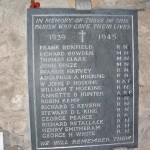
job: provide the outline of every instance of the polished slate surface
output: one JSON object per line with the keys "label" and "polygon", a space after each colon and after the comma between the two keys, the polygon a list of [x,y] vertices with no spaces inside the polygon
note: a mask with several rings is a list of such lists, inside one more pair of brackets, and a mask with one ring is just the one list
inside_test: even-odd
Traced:
{"label": "polished slate surface", "polygon": [[[32,140],[32,148],[35,150],[36,146],[42,149],[48,149],[64,147],[65,150],[68,147],[76,149],[110,149],[116,147],[137,147],[137,117],[138,95],[138,68],[137,33],[137,16],[136,11],[130,10],[102,10],[82,11],[78,11],[66,9],[40,9],[38,10],[28,10],[28,54],[29,76],[30,111]],[[101,120],[101,124],[98,129],[93,128],[94,132],[90,132],[91,135],[87,136],[77,137],[77,131],[73,131],[73,137],[69,137],[68,133],[63,126],[62,131],[66,136],[62,138],[51,137],[49,138],[42,138],[43,133],[42,120],[43,114],[42,106],[46,106],[48,104],[42,104],[42,99],[41,82],[46,83],[42,88],[52,87],[47,84],[54,81],[58,82],[63,81],[65,90],[70,94],[69,98],[76,98],[74,94],[77,93],[76,103],[70,103],[65,106],[63,100],[68,96],[60,95],[55,97],[59,97],[59,104],[63,106],[65,117],[65,122],[67,122],[67,127],[71,126],[70,122],[71,110],[75,110],[79,117],[86,114],[79,104],[97,104],[96,110],[89,117],[88,122]],[[61,70],[62,78],[56,79],[45,79],[41,78],[41,66],[43,62],[40,60],[46,57],[52,60],[45,65],[54,64],[54,68],[46,69],[51,71],[54,69]],[[93,85],[100,89],[91,96],[82,96],[86,90],[78,90],[74,81],[89,81],[89,80],[97,82]],[[46,25],[55,24],[57,27],[46,29],[39,29],[42,27],[42,23],[38,22],[36,18],[45,19],[47,18],[62,19],[62,22],[56,22],[47,23]],[[80,60],[74,57],[70,58],[68,52],[77,51],[79,52],[86,51],[88,54],[89,50],[91,55],[87,55]],[[61,60],[51,59],[55,56],[44,56],[42,52],[47,52],[52,51],[63,52],[62,55]],[[101,139],[105,138],[104,142],[99,142],[87,143],[83,142],[79,144],[72,140],[87,139]],[[127,19],[129,22],[119,23],[117,25],[124,24],[124,29],[116,29],[117,27],[116,22],[111,22],[111,18],[116,21],[116,17],[120,19]],[[60,45],[54,50],[46,50],[39,47],[43,45]],[[102,78],[90,79],[87,78],[83,79],[81,75],[99,75],[103,76]],[[126,53],[121,53],[122,58],[120,60],[116,51],[117,48],[122,50],[127,49]],[[99,20],[94,27],[94,23],[90,23],[86,24],[87,18]],[[75,65],[73,68],[67,68],[60,65],[63,63],[71,63]],[[123,137],[126,136],[130,139],[116,142],[114,137]],[[83,45],[83,47],[77,47],[72,50],[66,47],[66,45]],[[107,24],[111,24],[111,29],[105,29],[101,26],[98,27],[99,24]],[[57,39],[54,40],[55,37],[50,37],[51,34],[63,35],[61,40]],[[68,27],[61,30],[59,25],[70,23]],[[121,104],[117,99],[118,88],[122,94],[118,97],[121,97]],[[54,141],[59,141],[63,141],[61,145],[54,145]],[[60,93],[53,90],[49,89],[47,93]],[[128,92],[122,93],[124,92],[123,87],[128,86]],[[117,112],[121,115],[121,119],[119,119],[117,124]],[[128,108],[128,115],[123,116],[125,113],[125,108]],[[125,123],[125,119],[129,119],[129,125]],[[130,129],[130,133],[124,133],[126,129]],[[125,101],[125,96],[129,96],[129,100]],[[81,19],[80,25],[75,21],[80,21],[77,18]],[[123,55],[127,55],[128,53],[129,60]],[[72,92],[69,87],[74,87]],[[117,75],[117,69],[121,76]],[[125,78],[125,74],[129,74],[127,78]],[[93,91],[90,87],[88,92]],[[122,82],[117,81],[119,77]],[[117,134],[120,128],[121,133]],[[82,119],[85,124],[86,119]],[[44,141],[44,146],[40,143]],[[119,66],[120,62],[124,65]],[[71,108],[71,104],[75,105]],[[52,128],[56,130],[56,126]],[[70,18],[70,21],[65,18]],[[68,78],[64,79],[66,75]],[[109,139],[107,142],[106,137]],[[128,45],[126,47],[122,45]],[[56,74],[52,74],[56,77]],[[128,73],[123,73],[128,71]]]}

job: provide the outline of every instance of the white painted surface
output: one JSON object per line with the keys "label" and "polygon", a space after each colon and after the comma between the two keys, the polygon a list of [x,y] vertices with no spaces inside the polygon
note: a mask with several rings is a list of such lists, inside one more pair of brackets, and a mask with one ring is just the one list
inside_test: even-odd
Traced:
{"label": "white painted surface", "polygon": [[4,148],[3,137],[3,133],[1,132],[0,132],[0,150],[4,150]]}

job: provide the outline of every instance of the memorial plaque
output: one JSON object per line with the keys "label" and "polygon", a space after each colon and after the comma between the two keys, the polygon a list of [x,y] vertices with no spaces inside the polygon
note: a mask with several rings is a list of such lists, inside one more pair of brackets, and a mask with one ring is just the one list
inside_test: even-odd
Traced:
{"label": "memorial plaque", "polygon": [[100,150],[112,149],[116,147],[137,147],[138,135],[137,125],[138,123],[138,57],[137,36],[137,10],[103,10],[80,11],[69,9],[28,9],[28,55],[29,97],[31,130],[32,150],[69,149],[95,149]]}

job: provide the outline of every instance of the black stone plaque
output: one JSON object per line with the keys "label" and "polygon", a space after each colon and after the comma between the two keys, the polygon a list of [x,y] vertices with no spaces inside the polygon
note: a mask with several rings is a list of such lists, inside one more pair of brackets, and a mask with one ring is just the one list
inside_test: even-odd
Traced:
{"label": "black stone plaque", "polygon": [[70,9],[28,9],[28,63],[30,111],[32,150],[39,150],[62,149],[97,149],[101,150],[112,149],[116,147],[137,147],[138,135],[137,125],[138,123],[138,57],[137,38],[137,10],[104,10],[78,11]]}

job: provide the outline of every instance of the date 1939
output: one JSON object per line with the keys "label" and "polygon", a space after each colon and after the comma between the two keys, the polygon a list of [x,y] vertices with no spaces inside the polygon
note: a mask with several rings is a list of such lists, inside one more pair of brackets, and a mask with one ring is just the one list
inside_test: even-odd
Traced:
{"label": "date 1939", "polygon": [[64,34],[50,34],[49,37],[50,40],[56,41],[65,40],[66,39],[66,35]]}

